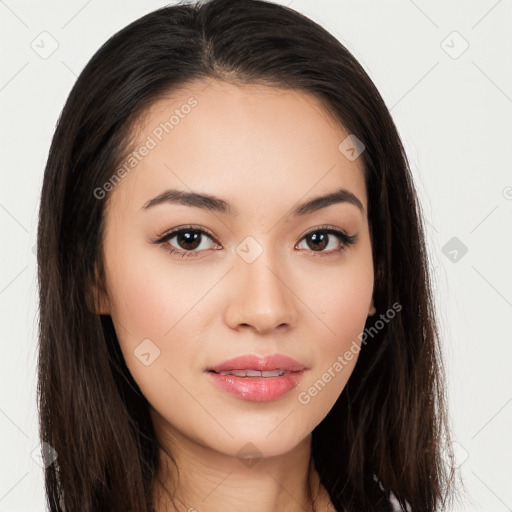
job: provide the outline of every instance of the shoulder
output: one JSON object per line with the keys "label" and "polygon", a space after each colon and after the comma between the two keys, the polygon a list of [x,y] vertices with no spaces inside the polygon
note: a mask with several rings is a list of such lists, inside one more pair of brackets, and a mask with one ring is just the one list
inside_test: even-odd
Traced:
{"label": "shoulder", "polygon": [[[394,495],[391,491],[389,500],[392,507],[392,512],[403,512],[403,509],[400,505],[395,495]],[[412,510],[409,504],[407,504],[406,507],[406,512],[411,512]]]}
{"label": "shoulder", "polygon": [[[404,512],[404,510],[400,505],[394,493],[391,490],[389,498],[389,509],[388,507],[389,512]],[[379,480],[375,474],[373,478],[376,483],[378,483],[379,487],[384,492],[384,488],[382,484]],[[406,508],[405,512],[411,512],[411,508],[409,504],[406,504]]]}

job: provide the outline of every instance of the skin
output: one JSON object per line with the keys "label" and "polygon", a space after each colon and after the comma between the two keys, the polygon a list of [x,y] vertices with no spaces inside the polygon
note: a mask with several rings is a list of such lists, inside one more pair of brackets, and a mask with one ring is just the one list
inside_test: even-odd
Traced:
{"label": "skin", "polygon": [[[356,363],[358,352],[307,405],[298,400],[299,393],[309,389],[355,342],[360,346],[358,335],[363,331],[367,315],[374,313],[372,248],[367,216],[367,195],[361,158],[350,161],[337,147],[349,134],[330,118],[320,102],[310,94],[258,85],[236,85],[211,80],[194,83],[153,104],[138,127],[136,148],[193,95],[198,103],[110,192],[104,238],[106,281],[97,287],[97,312],[111,315],[128,368],[151,406],[151,414],[162,450],[160,478],[175,496],[179,510],[268,512],[310,510],[307,492],[312,430],[324,419],[342,391]],[[203,371],[207,367],[246,353],[265,355],[282,352],[309,367],[297,388],[271,402],[244,401],[213,386]],[[168,188],[212,194],[224,199],[240,212],[236,217],[184,205],[165,203],[146,210],[142,206]],[[188,224],[204,228],[215,236],[204,235],[193,257],[182,258],[166,251],[165,244],[152,244],[163,233]],[[349,203],[338,203],[295,219],[285,215],[297,204],[340,188],[350,190],[362,203],[364,211]],[[328,246],[316,251],[303,235],[324,223],[357,236],[357,241],[344,249],[341,240],[330,234]],[[249,235],[259,243],[263,252],[249,265],[235,249]],[[144,365],[134,352],[144,339],[149,339],[161,352],[149,366]],[[314,470],[312,485],[318,510],[329,510],[329,499]],[[248,465],[236,454],[250,442],[261,456]],[[166,499],[156,483],[157,512],[165,510]],[[167,454],[171,452],[179,467],[180,485],[172,486],[177,476]],[[176,236],[165,243],[186,252]]]}

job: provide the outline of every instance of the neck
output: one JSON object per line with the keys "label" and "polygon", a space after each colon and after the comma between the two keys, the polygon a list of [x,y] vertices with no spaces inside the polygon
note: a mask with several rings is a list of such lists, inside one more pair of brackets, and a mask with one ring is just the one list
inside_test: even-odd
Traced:
{"label": "neck", "polygon": [[160,435],[155,424],[161,447],[158,474],[153,486],[154,512],[174,511],[179,512],[223,512],[227,510],[244,510],[244,512],[321,512],[318,496],[320,488],[320,482],[311,457],[311,436],[303,440],[290,451],[277,456],[248,459],[218,452],[174,430],[171,439],[167,430],[166,436]]}

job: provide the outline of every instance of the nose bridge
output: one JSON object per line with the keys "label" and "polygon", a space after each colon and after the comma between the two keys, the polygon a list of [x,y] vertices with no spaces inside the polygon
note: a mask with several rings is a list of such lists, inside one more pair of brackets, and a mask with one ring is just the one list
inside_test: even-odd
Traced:
{"label": "nose bridge", "polygon": [[[232,277],[234,284],[228,311],[228,322],[233,329],[242,324],[252,326],[259,331],[268,331],[282,324],[293,324],[297,317],[296,306],[287,276],[284,263],[280,258],[281,251],[273,251],[268,247],[264,247],[263,237],[259,242],[252,237],[248,237],[237,246],[234,261],[235,268]],[[267,241],[271,238],[267,237]]]}

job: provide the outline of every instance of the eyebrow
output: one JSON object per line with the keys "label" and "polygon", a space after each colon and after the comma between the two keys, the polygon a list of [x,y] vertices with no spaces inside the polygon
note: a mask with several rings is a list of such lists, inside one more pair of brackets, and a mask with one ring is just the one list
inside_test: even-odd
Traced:
{"label": "eyebrow", "polygon": [[[143,204],[142,210],[147,210],[157,205],[169,203],[195,207],[232,216],[236,216],[240,213],[235,209],[226,201],[213,195],[203,193],[184,191],[176,189],[169,189]],[[314,198],[295,207],[286,216],[300,216],[312,213],[334,204],[345,203],[353,205],[359,209],[364,214],[365,210],[360,200],[351,192],[343,188],[341,188],[331,193]]]}

